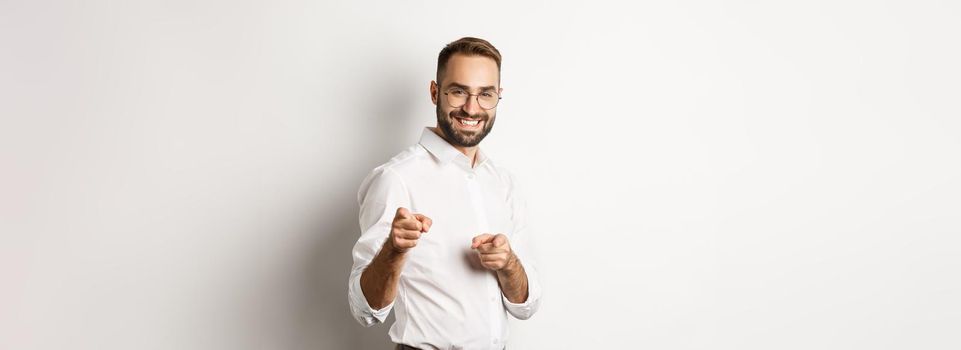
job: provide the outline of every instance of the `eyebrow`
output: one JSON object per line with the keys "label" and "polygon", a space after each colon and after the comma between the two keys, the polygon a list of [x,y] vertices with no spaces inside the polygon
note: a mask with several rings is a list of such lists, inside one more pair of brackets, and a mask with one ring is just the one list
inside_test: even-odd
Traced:
{"label": "eyebrow", "polygon": [[[470,91],[471,87],[466,85],[455,82],[452,82],[448,84],[448,88],[453,87],[457,87],[466,90]],[[492,90],[496,90],[496,86],[484,86],[479,88],[482,91]]]}

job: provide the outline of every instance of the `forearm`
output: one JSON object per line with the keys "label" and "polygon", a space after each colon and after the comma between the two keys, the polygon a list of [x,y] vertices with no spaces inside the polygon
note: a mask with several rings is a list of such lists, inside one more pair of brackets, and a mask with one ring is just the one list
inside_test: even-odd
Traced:
{"label": "forearm", "polygon": [[497,278],[502,292],[510,302],[517,304],[526,302],[528,298],[528,277],[522,265],[515,255],[511,254],[510,260],[506,266],[502,269],[497,271]]}
{"label": "forearm", "polygon": [[390,304],[396,296],[397,292],[397,286],[405,259],[406,254],[395,251],[389,245],[385,245],[362,273],[360,280],[361,289],[369,305],[374,309],[380,309]]}

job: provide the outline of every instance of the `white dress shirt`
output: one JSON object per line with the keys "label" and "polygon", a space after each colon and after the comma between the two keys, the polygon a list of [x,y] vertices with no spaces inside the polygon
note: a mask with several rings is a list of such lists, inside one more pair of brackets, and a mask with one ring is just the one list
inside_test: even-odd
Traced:
{"label": "white dress shirt", "polygon": [[[428,128],[424,128],[419,144],[410,147],[371,172],[363,182],[358,193],[361,235],[352,252],[353,264],[349,279],[349,301],[352,314],[361,324],[368,326],[385,321],[391,309],[395,310],[396,321],[389,330],[389,336],[395,342],[425,349],[503,349],[508,334],[507,313],[519,319],[528,319],[537,311],[541,294],[536,268],[529,252],[530,238],[525,219],[525,207],[511,175],[478,150],[473,169],[468,158]],[[411,212],[424,214],[434,220],[430,230],[421,236],[416,247],[410,248],[399,279],[397,296],[391,304],[379,310],[371,309],[360,287],[360,275],[381,248],[389,234],[393,218],[398,207],[408,208]],[[495,273],[482,267],[475,251],[471,249],[472,238],[483,233],[502,233],[508,236],[510,245],[524,268],[528,278],[528,300],[519,304],[512,303],[501,293]]]}

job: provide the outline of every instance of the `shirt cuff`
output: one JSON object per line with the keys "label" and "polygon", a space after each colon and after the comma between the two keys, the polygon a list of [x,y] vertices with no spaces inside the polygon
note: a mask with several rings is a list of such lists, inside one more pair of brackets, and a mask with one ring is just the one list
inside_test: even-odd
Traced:
{"label": "shirt cuff", "polygon": [[349,288],[349,299],[352,313],[355,319],[364,326],[368,327],[378,323],[384,323],[393,307],[394,301],[384,307],[378,310],[373,309],[369,304],[362,290],[360,283],[360,276],[364,269],[360,269],[360,271],[351,276]]}
{"label": "shirt cuff", "polygon": [[523,303],[513,303],[501,292],[502,299],[506,309],[513,316],[518,319],[523,320],[529,319],[537,311],[541,295],[541,289],[536,277],[536,273],[532,269],[528,269],[525,265],[525,273],[527,274],[528,282],[528,297]]}

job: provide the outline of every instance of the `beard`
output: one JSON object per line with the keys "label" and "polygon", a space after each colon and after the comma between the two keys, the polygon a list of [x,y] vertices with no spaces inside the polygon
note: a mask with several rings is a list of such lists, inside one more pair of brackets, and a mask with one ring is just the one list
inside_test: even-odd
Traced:
{"label": "beard", "polygon": [[[461,109],[456,109],[450,112],[448,116],[444,116],[439,104],[436,109],[438,124],[440,128],[447,137],[447,141],[455,146],[464,147],[473,147],[478,145],[491,131],[496,118],[492,118],[485,112],[473,115],[469,115]],[[480,131],[468,131],[458,130],[454,128],[454,123],[460,123],[453,117],[464,118],[478,119],[485,125]]]}

